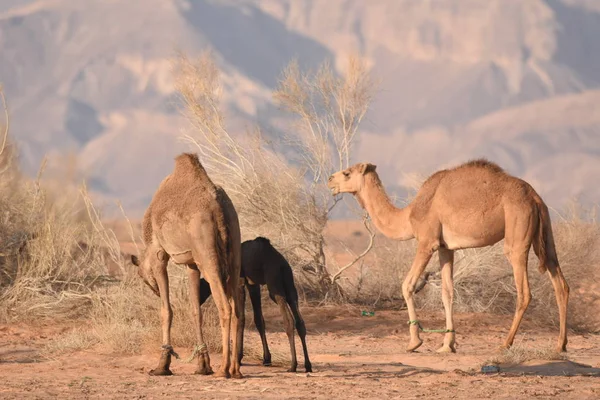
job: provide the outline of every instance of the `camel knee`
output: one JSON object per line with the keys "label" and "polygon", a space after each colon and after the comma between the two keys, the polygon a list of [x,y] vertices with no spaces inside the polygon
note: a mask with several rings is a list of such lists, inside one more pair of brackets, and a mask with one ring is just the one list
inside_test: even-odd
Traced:
{"label": "camel knee", "polygon": [[446,287],[442,287],[442,300],[444,303],[451,304],[453,303],[453,291]]}
{"label": "camel knee", "polygon": [[297,321],[296,322],[296,330],[297,330],[299,335],[301,336],[305,336],[306,334],[306,330],[304,322],[300,319]]}
{"label": "camel knee", "polygon": [[220,313],[220,319],[222,326],[230,321],[232,316],[232,312],[231,308],[229,304],[226,304],[225,306],[221,308]]}
{"label": "camel knee", "polygon": [[409,278],[408,278],[403,282],[402,287],[402,292],[405,299],[412,298],[413,295],[416,287],[416,284]]}
{"label": "camel knee", "polygon": [[531,303],[532,297],[530,291],[526,291],[522,296],[518,296],[517,301],[517,307],[519,310],[523,310],[523,311],[528,308],[529,304]]}

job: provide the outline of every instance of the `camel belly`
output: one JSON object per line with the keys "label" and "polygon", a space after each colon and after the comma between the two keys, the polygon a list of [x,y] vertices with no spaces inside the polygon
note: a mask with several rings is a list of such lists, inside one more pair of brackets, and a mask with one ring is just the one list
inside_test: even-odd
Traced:
{"label": "camel belly", "polygon": [[454,231],[446,227],[442,227],[441,243],[448,249],[453,250],[482,247],[492,245],[501,240],[504,236],[504,231],[487,232],[483,231],[466,234]]}
{"label": "camel belly", "polygon": [[172,261],[176,264],[190,264],[194,263],[194,262],[191,250],[188,250],[188,251],[176,253],[176,252],[170,253],[172,252],[167,251],[167,252],[170,256]]}

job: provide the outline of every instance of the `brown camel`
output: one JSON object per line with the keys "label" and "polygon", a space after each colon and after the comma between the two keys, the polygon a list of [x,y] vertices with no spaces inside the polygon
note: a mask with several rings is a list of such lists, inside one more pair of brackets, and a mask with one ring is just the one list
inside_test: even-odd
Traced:
{"label": "brown camel", "polygon": [[334,195],[341,193],[352,193],[363,208],[367,210],[375,225],[385,236],[400,240],[418,239],[417,252],[410,270],[402,285],[402,289],[409,313],[410,339],[407,351],[415,351],[422,343],[418,332],[421,328],[416,314],[413,297],[416,283],[435,251],[439,253],[442,281],[442,296],[446,317],[446,332],[443,345],[438,352],[455,352],[455,337],[452,306],[453,298],[453,256],[454,250],[490,246],[505,238],[504,251],[513,268],[517,292],[517,303],[515,315],[504,348],[511,346],[525,311],[530,303],[531,297],[527,273],[528,252],[532,244],[539,261],[539,269],[541,273],[547,271],[554,287],[560,318],[560,330],[557,349],[566,352],[567,338],[566,322],[569,288],[560,268],[556,253],[548,209],[540,197],[528,183],[504,172],[499,166],[486,160],[474,160],[451,169],[438,171],[425,181],[412,202],[403,209],[396,208],[388,198],[373,164],[360,163],[331,175],[328,185]]}
{"label": "brown camel", "polygon": [[[194,353],[198,354],[198,368],[196,373],[205,375],[212,374],[209,355],[202,333],[202,317],[200,305],[200,272],[205,277],[213,289],[215,302],[219,311],[223,347],[221,368],[215,376],[242,378],[238,357],[244,327],[240,322],[242,311],[239,295],[239,281],[241,266],[241,237],[237,213],[231,201],[223,189],[213,183],[200,163],[196,155],[184,153],[176,157],[174,172],[165,178],[154,195],[143,219],[143,237],[146,248],[142,262],[132,255],[132,262],[139,267],[138,272],[148,286],[161,298],[162,352],[158,367],[150,372],[151,375],[172,375],[169,368],[173,351],[170,338],[172,311],[170,303],[167,267],[169,259],[178,264],[187,264],[190,297],[195,319],[197,343]],[[230,335],[232,339],[234,351],[230,351]]]}
{"label": "brown camel", "polygon": [[[263,365],[271,366],[271,356],[266,339],[265,324],[262,312],[261,299],[261,285],[267,285],[270,297],[280,308],[290,345],[292,358],[289,372],[296,372],[297,362],[294,338],[294,323],[303,347],[306,372],[312,372],[312,366],[309,359],[306,341],[306,328],[298,307],[298,294],[295,287],[292,269],[286,259],[275,249],[267,238],[258,237],[253,240],[249,240],[242,243],[242,267],[241,276],[245,281],[250,297],[254,314],[254,320],[263,345]],[[202,278],[201,283],[201,305],[211,296],[210,284]],[[238,358],[241,364],[243,356],[243,339]],[[245,292],[242,290],[242,308],[245,301]],[[244,321],[244,313],[242,319]]]}

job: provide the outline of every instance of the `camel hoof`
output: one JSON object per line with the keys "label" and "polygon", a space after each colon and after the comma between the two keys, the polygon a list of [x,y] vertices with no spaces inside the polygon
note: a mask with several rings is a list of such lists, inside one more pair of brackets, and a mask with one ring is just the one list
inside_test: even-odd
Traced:
{"label": "camel hoof", "polygon": [[501,345],[497,347],[495,351],[496,354],[502,354],[506,352],[510,347],[511,346]]}
{"label": "camel hoof", "polygon": [[150,370],[148,374],[152,376],[170,376],[174,374],[169,370],[171,369],[161,369],[157,368],[157,369]]}
{"label": "camel hoof", "polygon": [[229,379],[231,376],[229,372],[227,371],[218,370],[214,375],[218,378],[222,378]]}
{"label": "camel hoof", "polygon": [[312,365],[310,364],[306,364],[305,367],[305,372],[313,372],[312,367]]}
{"label": "camel hoof", "polygon": [[194,374],[199,375],[210,375],[214,374],[214,371],[210,367],[208,368],[200,368],[195,371]]}
{"label": "camel hoof", "polygon": [[423,344],[423,341],[421,340],[418,341],[410,344],[409,345],[406,349],[406,352],[410,352],[409,353],[414,351],[418,348]]}
{"label": "camel hoof", "polygon": [[567,351],[566,345],[563,346],[561,345],[557,347],[556,351],[559,353],[566,353]]}
{"label": "camel hoof", "polygon": [[297,371],[297,367],[292,367],[288,369],[287,372],[296,373]]}
{"label": "camel hoof", "polygon": [[454,345],[448,346],[449,345],[444,345],[435,351],[438,353],[456,353],[456,349],[455,349]]}
{"label": "camel hoof", "polygon": [[232,378],[237,379],[243,379],[244,377],[241,372],[237,371],[239,372],[233,372],[231,375]]}
{"label": "camel hoof", "polygon": [[268,367],[272,366],[272,365],[271,361],[263,361],[262,365]]}

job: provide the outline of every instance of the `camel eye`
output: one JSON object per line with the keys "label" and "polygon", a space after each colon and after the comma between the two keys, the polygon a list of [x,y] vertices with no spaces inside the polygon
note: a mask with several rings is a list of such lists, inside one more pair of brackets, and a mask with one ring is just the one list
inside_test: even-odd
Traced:
{"label": "camel eye", "polygon": [[347,171],[344,171],[343,174],[347,179],[350,175],[351,174]]}

